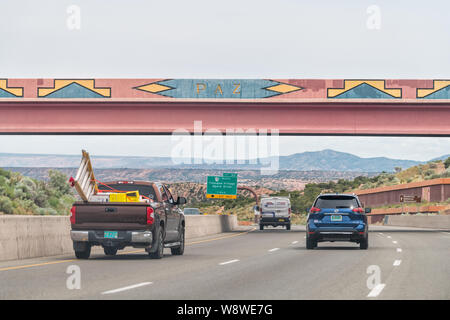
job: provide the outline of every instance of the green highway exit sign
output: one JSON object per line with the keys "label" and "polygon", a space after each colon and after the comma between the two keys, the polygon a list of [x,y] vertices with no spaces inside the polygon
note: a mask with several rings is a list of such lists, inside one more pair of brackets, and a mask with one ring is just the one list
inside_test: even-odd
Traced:
{"label": "green highway exit sign", "polygon": [[236,199],[237,195],[237,174],[228,174],[230,175],[224,173],[223,176],[207,176],[207,193],[206,197],[209,198],[234,199]]}
{"label": "green highway exit sign", "polygon": [[223,177],[236,177],[237,179],[238,174],[236,173],[223,173]]}

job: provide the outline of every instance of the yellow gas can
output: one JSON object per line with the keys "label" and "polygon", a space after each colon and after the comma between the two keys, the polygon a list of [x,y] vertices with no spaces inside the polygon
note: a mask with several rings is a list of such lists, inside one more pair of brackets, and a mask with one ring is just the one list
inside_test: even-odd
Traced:
{"label": "yellow gas can", "polygon": [[139,202],[140,197],[139,195],[139,191],[128,191],[130,192],[118,193],[111,193],[110,196],[110,202]]}

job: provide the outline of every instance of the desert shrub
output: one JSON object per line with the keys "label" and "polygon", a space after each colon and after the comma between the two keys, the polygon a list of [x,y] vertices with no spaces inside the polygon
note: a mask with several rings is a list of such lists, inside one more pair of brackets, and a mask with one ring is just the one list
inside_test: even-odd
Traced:
{"label": "desert shrub", "polygon": [[0,212],[2,212],[6,214],[12,214],[14,208],[11,199],[5,196],[0,196]]}
{"label": "desert shrub", "polygon": [[450,157],[449,157],[444,161],[444,165],[446,169],[450,167]]}

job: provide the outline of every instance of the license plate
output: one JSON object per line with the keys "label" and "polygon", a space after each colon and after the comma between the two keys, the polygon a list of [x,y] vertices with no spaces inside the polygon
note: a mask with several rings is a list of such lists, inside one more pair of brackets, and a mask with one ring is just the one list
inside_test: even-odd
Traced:
{"label": "license plate", "polygon": [[331,221],[342,221],[342,216],[340,215],[332,215],[331,217]]}
{"label": "license plate", "polygon": [[285,220],[283,219],[278,219],[279,222],[283,222]]}
{"label": "license plate", "polygon": [[104,231],[104,238],[114,238],[112,239],[118,238],[118,232],[116,231]]}

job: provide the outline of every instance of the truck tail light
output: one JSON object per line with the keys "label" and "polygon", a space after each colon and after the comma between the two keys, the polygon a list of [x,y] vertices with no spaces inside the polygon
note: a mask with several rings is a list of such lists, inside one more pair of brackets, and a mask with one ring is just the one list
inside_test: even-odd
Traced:
{"label": "truck tail light", "polygon": [[75,224],[76,222],[76,207],[74,206],[73,205],[70,211],[71,212],[70,215],[70,220],[71,224]]}
{"label": "truck tail light", "polygon": [[364,210],[361,208],[356,208],[352,209],[353,212],[362,214],[363,212],[364,214]]}
{"label": "truck tail light", "polygon": [[310,212],[311,213],[316,213],[321,211],[321,209],[316,207],[311,207]]}
{"label": "truck tail light", "polygon": [[291,208],[289,208],[288,211],[288,216],[290,219],[291,215]]}
{"label": "truck tail light", "polygon": [[153,224],[154,220],[154,211],[152,207],[147,207],[146,211],[147,215],[146,213],[147,220],[146,218],[147,224],[148,225],[149,225]]}

